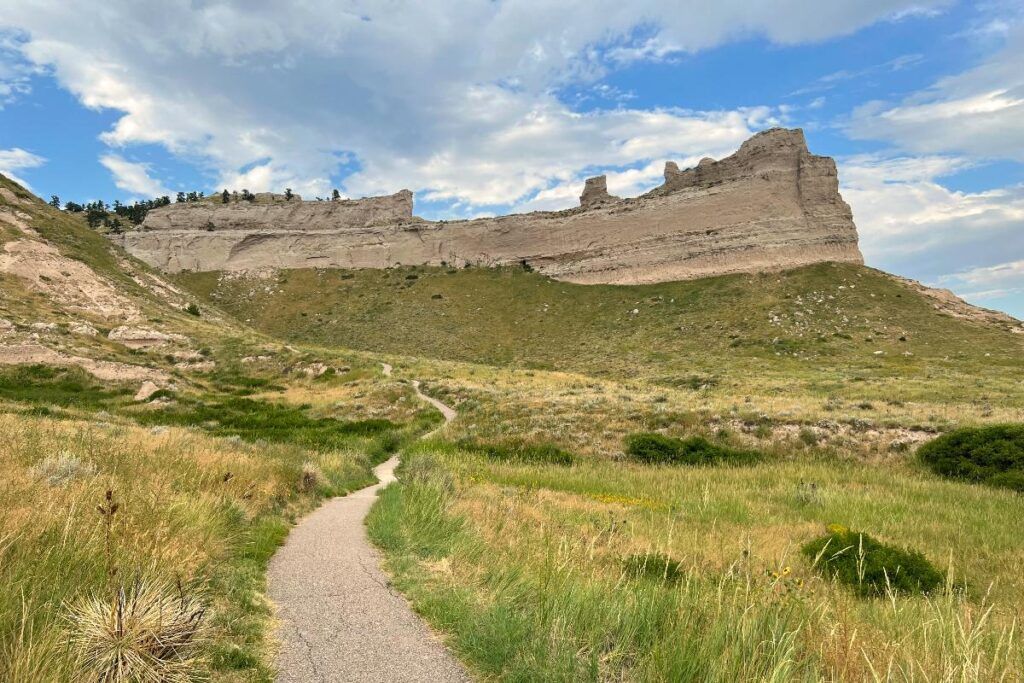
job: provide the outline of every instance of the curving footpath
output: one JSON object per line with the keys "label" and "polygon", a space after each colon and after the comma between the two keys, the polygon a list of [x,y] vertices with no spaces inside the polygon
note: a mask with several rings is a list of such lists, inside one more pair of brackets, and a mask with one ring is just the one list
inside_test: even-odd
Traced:
{"label": "curving footpath", "polygon": [[[367,538],[364,520],[380,489],[395,480],[393,472],[398,463],[397,455],[373,469],[380,483],[329,501],[296,525],[270,563],[268,578],[270,599],[277,605],[279,650],[276,660],[279,682],[362,682],[469,682],[471,678],[411,609],[404,597],[391,588],[387,577],[380,569],[380,555]],[[446,423],[455,417],[455,410],[421,393],[418,381],[412,383],[418,397],[439,409],[444,414]],[[391,377],[391,367],[384,363],[384,374]]]}

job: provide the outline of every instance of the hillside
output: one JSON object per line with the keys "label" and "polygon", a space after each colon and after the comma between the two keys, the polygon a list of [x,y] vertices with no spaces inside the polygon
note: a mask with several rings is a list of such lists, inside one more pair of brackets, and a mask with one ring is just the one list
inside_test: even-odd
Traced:
{"label": "hillside", "polygon": [[[181,675],[224,681],[270,681],[275,677],[271,609],[264,597],[266,563],[297,518],[324,500],[368,483],[371,464],[400,451],[399,479],[376,503],[367,524],[393,581],[475,676],[485,680],[869,680],[888,670],[932,680],[1016,680],[1024,673],[1024,649],[1013,646],[1024,606],[1024,544],[1011,523],[1024,512],[1014,491],[941,478],[913,457],[917,446],[959,426],[1024,420],[1024,337],[1019,323],[857,264],[820,264],[787,271],[635,286],[568,284],[522,268],[407,268],[158,274],[85,227],[79,217],[55,210],[0,177],[0,475],[0,679],[22,682],[82,680],[83,604],[110,605],[141,576],[171,605],[203,605],[209,627]],[[800,550],[827,529],[849,529],[918,553],[949,581],[930,595],[895,593],[866,599],[826,574]],[[698,464],[639,461],[630,444],[638,437],[691,449]],[[441,420],[402,380],[414,378],[458,412],[454,421],[422,440]]]}
{"label": "hillside", "polygon": [[167,674],[265,682],[272,679],[269,608],[263,598],[265,566],[293,519],[323,499],[370,483],[370,467],[441,418],[434,410],[419,410],[408,387],[382,377],[376,362],[343,353],[300,350],[256,333],[171,284],[88,228],[80,216],[58,211],[0,175],[0,433],[0,640],[0,681],[83,681],[87,658],[110,645],[105,627],[122,588],[145,609],[188,605],[205,615],[194,658]]}
{"label": "hillside", "polygon": [[252,275],[200,273],[178,275],[176,282],[271,335],[323,345],[534,370],[555,370],[611,379],[640,379],[665,387],[713,385],[769,394],[798,390],[822,396],[855,392],[868,397],[964,402],[983,401],[1020,407],[1024,398],[1019,380],[1024,338],[1019,323],[967,307],[939,309],[940,303],[916,287],[875,270],[851,264],[822,264],[779,273],[725,276],[692,281],[637,286],[579,285],[555,281],[519,268],[485,269],[398,268],[387,270],[294,270]]}

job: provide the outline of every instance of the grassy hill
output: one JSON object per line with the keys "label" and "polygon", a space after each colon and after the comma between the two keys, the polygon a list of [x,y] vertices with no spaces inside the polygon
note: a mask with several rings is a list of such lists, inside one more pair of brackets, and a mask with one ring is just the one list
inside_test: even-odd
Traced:
{"label": "grassy hill", "polygon": [[[271,681],[270,609],[262,597],[265,565],[295,518],[324,498],[370,483],[370,467],[440,418],[419,408],[407,386],[383,379],[375,361],[342,352],[299,350],[257,333],[172,285],[89,229],[80,217],[54,209],[0,175],[0,434],[0,673],[0,680],[15,682],[98,680],[101,676],[87,664],[90,654],[110,654],[117,644],[106,628],[122,588],[146,609],[161,607],[169,625],[184,607],[204,613],[203,628],[184,663],[169,668],[191,680],[209,673],[218,680]],[[135,398],[145,382],[153,382],[151,395]]]}
{"label": "grassy hill", "polygon": [[[401,484],[386,491],[368,523],[399,586],[472,669],[492,680],[997,680],[1024,676],[1023,649],[1009,644],[1023,615],[1024,588],[1017,570],[1024,557],[1021,538],[1001,522],[1024,513],[1019,494],[943,480],[922,467],[913,456],[916,445],[958,425],[1024,419],[1024,339],[1013,322],[938,299],[909,283],[865,267],[825,264],[786,272],[639,286],[580,286],[557,282],[520,269],[397,268],[387,271],[289,271],[255,277],[210,273],[180,275],[177,282],[261,330],[292,340],[390,353],[399,373],[425,379],[426,390],[459,408],[459,417],[441,436],[405,451]],[[895,548],[919,551],[949,582],[934,594],[865,598],[822,573],[799,550],[834,525],[868,534]],[[720,452],[753,454],[737,463],[694,467],[635,463],[626,452],[626,436],[649,432],[710,444]]]}
{"label": "grassy hill", "polygon": [[877,386],[876,398],[1005,402],[1019,407],[1024,396],[1019,381],[1024,335],[1007,332],[1011,325],[958,318],[936,309],[935,301],[908,285],[876,270],[850,265],[823,264],[780,273],[729,276],[642,286],[572,285],[521,270],[410,268],[353,271],[321,270],[280,271],[266,280],[212,273],[184,274],[177,281],[268,334],[323,345],[536,370],[555,370],[614,379],[641,379],[666,387],[737,383],[764,393],[791,391],[795,381],[803,391],[823,396],[846,391],[850,382]]}
{"label": "grassy hill", "polygon": [[[786,272],[632,287],[570,285],[518,269],[398,268],[386,271],[286,271],[267,275],[183,274],[171,281],[117,250],[74,216],[53,209],[0,176],[0,476],[0,680],[82,680],[83,605],[114,605],[117,591],[142,576],[173,606],[185,586],[191,604],[210,608],[205,636],[183,673],[225,682],[273,679],[269,607],[262,598],[264,566],[295,517],[329,496],[366,483],[371,463],[402,449],[403,471],[375,508],[368,525],[399,587],[475,673],[488,680],[1016,680],[1024,676],[1024,650],[1016,644],[1024,599],[1024,544],[1012,523],[1024,513],[1019,493],[940,478],[913,457],[917,445],[959,425],[1024,420],[1024,337],[1013,322],[929,295],[919,288],[869,268],[825,264]],[[873,599],[823,573],[800,550],[831,527],[863,532],[889,547],[917,552],[950,579],[929,595],[887,593]],[[649,464],[631,459],[627,437],[651,433],[654,443],[690,444],[727,460],[699,466]],[[425,391],[458,408],[458,418],[427,442],[415,439],[439,418],[419,405],[402,379],[422,378]],[[112,330],[143,327],[169,339],[131,345]],[[160,390],[139,401],[140,372],[154,372]],[[379,360],[395,364],[395,379],[381,376]]]}

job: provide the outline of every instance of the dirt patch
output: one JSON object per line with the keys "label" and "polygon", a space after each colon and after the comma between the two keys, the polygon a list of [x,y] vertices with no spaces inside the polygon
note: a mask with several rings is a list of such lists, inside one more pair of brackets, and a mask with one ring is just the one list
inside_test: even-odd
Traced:
{"label": "dirt patch", "polygon": [[155,369],[115,362],[98,360],[65,354],[38,344],[22,344],[18,345],[0,345],[0,365],[42,364],[60,366],[77,366],[101,380],[108,381],[144,381],[165,382],[171,378],[167,373]]}
{"label": "dirt patch", "polygon": [[185,294],[179,289],[170,283],[150,273],[140,271],[129,261],[121,258],[119,265],[123,271],[129,275],[135,283],[155,296],[179,310],[183,309],[188,305],[189,301]]}
{"label": "dirt patch", "polygon": [[175,363],[175,368],[186,371],[195,372],[211,372],[215,369],[216,365],[215,361],[202,361],[198,362],[181,362]]}
{"label": "dirt patch", "polygon": [[22,239],[4,243],[0,252],[0,272],[24,279],[30,289],[42,294],[63,308],[108,318],[130,321],[142,317],[139,309],[128,299],[117,292],[112,284],[98,275],[90,268],[81,262],[62,256],[55,247],[33,239]]}
{"label": "dirt patch", "polygon": [[20,205],[28,203],[28,201],[21,198],[6,188],[0,188],[0,196],[6,203],[14,205]]}
{"label": "dirt patch", "polygon": [[171,333],[165,333],[151,329],[138,327],[122,326],[111,331],[108,335],[108,339],[118,342],[129,348],[137,349],[142,348],[162,347],[173,344],[187,344],[189,340],[183,335]]}
{"label": "dirt patch", "polygon": [[9,209],[0,209],[0,223],[3,223],[11,227],[16,231],[35,238],[41,238],[39,234],[27,224],[31,220],[30,216],[20,211]]}

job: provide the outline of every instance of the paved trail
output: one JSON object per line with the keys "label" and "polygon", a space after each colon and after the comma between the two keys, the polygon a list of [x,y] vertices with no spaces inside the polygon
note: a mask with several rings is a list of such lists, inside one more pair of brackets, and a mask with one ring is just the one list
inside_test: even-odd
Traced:
{"label": "paved trail", "polygon": [[[287,540],[271,561],[269,572],[269,596],[278,607],[280,648],[276,662],[279,683],[389,682],[469,682],[469,676],[411,610],[405,598],[392,589],[380,568],[380,555],[367,539],[364,520],[380,489],[395,480],[393,472],[398,463],[397,455],[373,470],[380,483],[339,498],[332,499],[293,528]],[[441,410],[447,422],[454,418],[455,410],[421,393],[418,382],[412,382],[418,396]],[[391,376],[391,366],[384,364],[384,375]]]}

